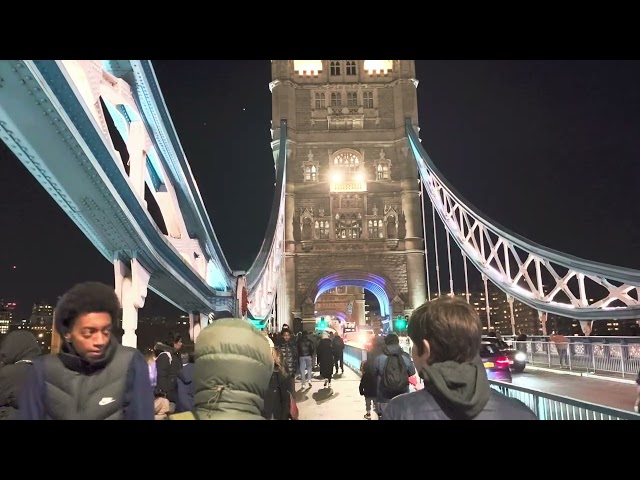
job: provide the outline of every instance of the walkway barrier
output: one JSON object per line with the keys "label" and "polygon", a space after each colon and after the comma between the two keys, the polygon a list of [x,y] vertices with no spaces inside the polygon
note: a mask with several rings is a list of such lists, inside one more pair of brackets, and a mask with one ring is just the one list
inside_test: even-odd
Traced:
{"label": "walkway barrier", "polygon": [[343,358],[343,362],[357,373],[359,374],[360,370],[361,364],[367,358],[367,354],[366,350],[347,344],[345,347]]}
{"label": "walkway barrier", "polygon": [[640,415],[635,413],[582,401],[568,397],[543,392],[499,381],[490,380],[491,387],[507,396],[521,401],[534,411],[540,420],[640,420]]}
{"label": "walkway barrier", "polygon": [[[604,406],[567,397],[544,392],[499,381],[490,380],[491,387],[507,396],[521,401],[534,411],[540,420],[640,420],[640,414]],[[366,360],[367,351],[352,345],[346,345],[344,353],[344,363],[359,373],[361,361]],[[631,397],[630,402],[635,401]]]}
{"label": "walkway barrier", "polygon": [[[509,342],[515,348],[527,353],[528,361],[531,365],[544,366],[551,368],[563,366],[572,371],[596,373],[620,374],[623,378],[635,379],[640,371],[640,343],[605,343],[601,341],[582,341],[570,337],[570,342],[562,344],[546,341],[513,341]],[[585,337],[576,337],[580,339]]]}

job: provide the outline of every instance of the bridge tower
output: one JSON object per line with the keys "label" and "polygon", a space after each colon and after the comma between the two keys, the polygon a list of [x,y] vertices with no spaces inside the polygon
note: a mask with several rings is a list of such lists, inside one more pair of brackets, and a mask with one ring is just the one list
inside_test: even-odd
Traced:
{"label": "bridge tower", "polygon": [[[280,120],[287,119],[289,155],[287,161],[285,207],[285,280],[279,301],[280,325],[300,319],[305,330],[313,330],[315,323],[315,303],[321,294],[346,286],[370,290],[378,298],[382,316],[392,317],[410,312],[426,300],[426,282],[418,174],[405,131],[405,117],[410,117],[417,127],[418,121],[415,64],[413,60],[273,60],[271,85],[273,140],[278,139]],[[354,313],[356,323],[364,323],[363,308]]]}

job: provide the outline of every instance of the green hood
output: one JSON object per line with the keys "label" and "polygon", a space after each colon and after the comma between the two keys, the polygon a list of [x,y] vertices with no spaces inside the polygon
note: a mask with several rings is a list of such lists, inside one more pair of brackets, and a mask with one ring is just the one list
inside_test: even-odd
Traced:
{"label": "green hood", "polygon": [[465,363],[450,361],[428,365],[419,372],[425,383],[425,390],[432,394],[441,405],[446,414],[455,419],[470,419],[478,415],[484,408],[489,400],[490,392],[490,386],[486,372],[481,359],[477,357],[474,361]]}

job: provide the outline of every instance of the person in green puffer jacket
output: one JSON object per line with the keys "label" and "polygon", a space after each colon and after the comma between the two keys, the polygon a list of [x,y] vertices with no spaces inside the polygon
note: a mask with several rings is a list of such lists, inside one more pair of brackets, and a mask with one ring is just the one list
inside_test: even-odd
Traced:
{"label": "person in green puffer jacket", "polygon": [[169,420],[264,420],[262,413],[265,397],[274,366],[270,345],[264,335],[247,321],[235,318],[226,318],[215,321],[200,332],[195,343],[195,362],[193,380],[195,393],[194,400],[194,407],[192,411],[170,415]]}

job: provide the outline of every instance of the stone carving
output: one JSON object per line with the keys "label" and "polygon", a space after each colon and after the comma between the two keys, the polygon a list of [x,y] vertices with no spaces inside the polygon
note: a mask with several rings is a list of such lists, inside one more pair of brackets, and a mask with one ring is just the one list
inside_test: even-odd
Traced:
{"label": "stone carving", "polygon": [[387,238],[392,239],[397,238],[397,226],[396,217],[393,215],[389,215],[386,220],[387,229],[386,227]]}
{"label": "stone carving", "polygon": [[372,212],[374,216],[377,216],[378,214],[378,207],[374,204],[372,208]]}
{"label": "stone carving", "polygon": [[385,160],[385,154],[384,149],[381,148],[380,153],[380,157],[379,157],[381,161]]}
{"label": "stone carving", "polygon": [[307,158],[308,156],[308,161],[311,162],[313,161],[314,156],[311,150],[310,149],[308,154]]}
{"label": "stone carving", "polygon": [[308,241],[313,239],[313,235],[312,220],[308,217],[304,217],[302,223],[302,241]]}
{"label": "stone carving", "polygon": [[323,217],[324,215],[324,209],[323,207],[319,207],[318,212],[319,217]]}
{"label": "stone carving", "polygon": [[303,317],[307,317],[314,316],[314,310],[315,306],[313,301],[309,298],[308,299],[308,296],[302,305],[302,313]]}

